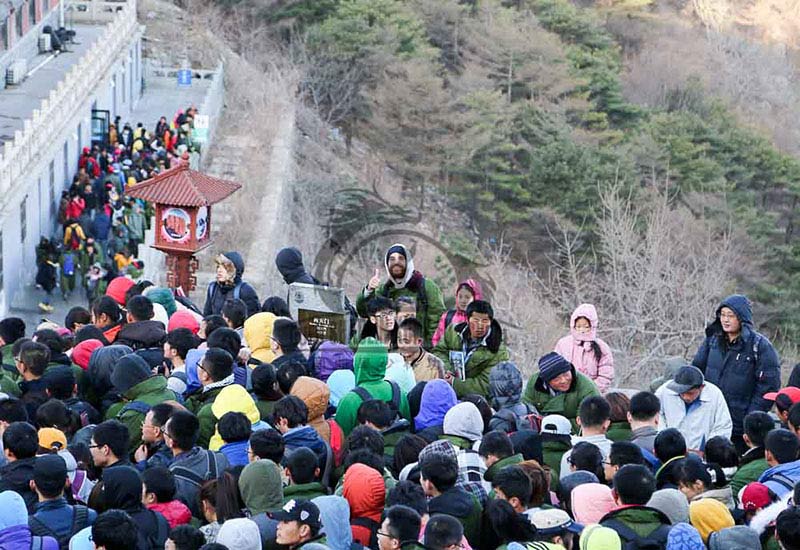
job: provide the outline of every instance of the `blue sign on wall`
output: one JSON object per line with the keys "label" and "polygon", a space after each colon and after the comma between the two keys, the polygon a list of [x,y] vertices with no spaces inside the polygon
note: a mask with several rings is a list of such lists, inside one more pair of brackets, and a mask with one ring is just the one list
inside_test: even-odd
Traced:
{"label": "blue sign on wall", "polygon": [[190,69],[180,69],[177,74],[178,86],[191,86],[192,75]]}

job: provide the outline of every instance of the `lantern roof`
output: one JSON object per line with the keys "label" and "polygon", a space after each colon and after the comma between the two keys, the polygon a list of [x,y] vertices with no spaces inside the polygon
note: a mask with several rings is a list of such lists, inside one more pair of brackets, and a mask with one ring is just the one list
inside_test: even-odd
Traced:
{"label": "lantern roof", "polygon": [[214,177],[189,168],[188,163],[184,162],[161,173],[143,182],[126,189],[125,194],[129,196],[164,205],[191,207],[207,206],[220,202],[241,188],[241,184],[235,182]]}

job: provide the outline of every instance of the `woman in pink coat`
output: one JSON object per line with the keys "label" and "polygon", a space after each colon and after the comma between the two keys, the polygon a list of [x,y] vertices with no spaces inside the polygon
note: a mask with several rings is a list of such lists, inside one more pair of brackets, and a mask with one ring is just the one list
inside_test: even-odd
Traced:
{"label": "woman in pink coat", "polygon": [[570,335],[561,338],[556,345],[554,351],[569,360],[579,371],[593,380],[603,394],[610,388],[614,378],[613,358],[610,347],[601,339],[597,337],[598,317],[594,304],[580,304],[572,314],[570,322]]}

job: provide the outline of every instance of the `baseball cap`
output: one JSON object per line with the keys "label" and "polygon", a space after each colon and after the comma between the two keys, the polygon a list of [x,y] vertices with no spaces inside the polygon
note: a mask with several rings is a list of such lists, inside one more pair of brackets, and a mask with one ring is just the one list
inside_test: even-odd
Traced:
{"label": "baseball cap", "polygon": [[775,403],[783,410],[789,409],[794,404],[800,402],[800,388],[789,386],[782,388],[776,392],[770,392],[763,395],[764,399],[777,402]]}
{"label": "baseball cap", "polygon": [[68,473],[66,464],[63,458],[55,453],[38,457],[34,463],[33,472],[33,479],[42,489],[47,491],[63,489],[66,483]]}
{"label": "baseball cap", "polygon": [[570,435],[572,426],[569,420],[562,415],[552,414],[543,417],[541,421],[540,430],[541,433],[545,433],[557,435]]}
{"label": "baseball cap", "polygon": [[547,509],[538,511],[530,515],[530,521],[536,529],[538,534],[545,536],[554,536],[559,534],[565,530],[579,535],[583,531],[583,526],[573,521],[565,511],[558,509]]}
{"label": "baseball cap", "polygon": [[291,499],[284,505],[282,509],[271,514],[272,519],[287,522],[296,521],[309,526],[313,532],[317,532],[321,527],[320,511],[314,503],[308,500],[301,500]]}
{"label": "baseball cap", "polygon": [[59,451],[67,448],[67,440],[65,434],[61,431],[55,428],[41,428],[38,432],[38,436],[39,446],[45,449]]}
{"label": "baseball cap", "polygon": [[705,381],[703,373],[697,367],[689,365],[685,365],[678,370],[672,382],[668,383],[668,388],[673,391],[679,394],[684,393],[692,389],[703,385]]}
{"label": "baseball cap", "polygon": [[769,493],[769,488],[764,484],[756,482],[752,482],[746,486],[742,493],[741,500],[742,508],[747,511],[756,511],[767,506],[772,503]]}

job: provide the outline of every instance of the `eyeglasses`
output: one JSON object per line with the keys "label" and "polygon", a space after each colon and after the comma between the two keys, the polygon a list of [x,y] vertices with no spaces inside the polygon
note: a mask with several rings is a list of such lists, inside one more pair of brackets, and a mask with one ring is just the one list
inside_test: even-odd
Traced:
{"label": "eyeglasses", "polygon": [[386,318],[395,318],[397,313],[393,312],[382,312],[376,314],[375,317],[383,319]]}
{"label": "eyeglasses", "polygon": [[398,537],[395,537],[387,533],[382,532],[380,531],[376,531],[376,535],[385,537],[390,538],[396,539]]}
{"label": "eyeglasses", "polygon": [[91,444],[87,447],[90,449],[96,448],[100,448],[106,445],[95,444]]}

